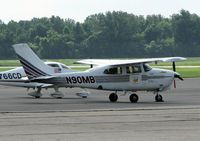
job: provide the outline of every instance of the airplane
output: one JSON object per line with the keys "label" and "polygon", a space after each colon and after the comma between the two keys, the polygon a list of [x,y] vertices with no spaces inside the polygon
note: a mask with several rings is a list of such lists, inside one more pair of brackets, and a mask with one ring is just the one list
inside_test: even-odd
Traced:
{"label": "airplane", "polygon": [[[41,83],[35,83],[37,82],[30,83],[26,83],[28,79],[26,74],[23,68],[24,67],[16,67],[16,68],[9,70],[0,72],[0,85],[10,86],[19,87],[24,87],[28,89],[32,88],[35,89],[37,88],[37,91],[29,93],[27,94],[29,95],[36,98],[40,98],[42,96],[41,92],[42,88],[47,88],[51,86],[49,85],[45,85]],[[43,62],[47,65],[53,68],[54,69],[54,73],[65,73],[74,71],[76,70],[71,70],[71,68],[62,63],[56,62]],[[52,97],[57,98],[62,98],[62,95],[59,95],[61,96],[51,94]],[[80,94],[79,96],[81,96]]]}
{"label": "airplane", "polygon": [[79,63],[87,64],[96,65],[96,66],[92,68],[85,71],[71,72],[55,74],[50,67],[43,62],[29,47],[26,43],[22,43],[13,45],[14,50],[20,61],[28,77],[28,83],[33,82],[42,83],[48,85],[53,85],[57,91],[57,93],[61,93],[57,88],[64,87],[76,87],[93,89],[102,90],[114,91],[109,95],[109,99],[111,102],[115,102],[118,100],[118,96],[117,91],[123,91],[125,95],[126,93],[131,92],[129,96],[130,102],[134,103],[138,102],[139,96],[134,92],[141,91],[151,91],[156,94],[155,99],[156,102],[163,102],[162,94],[158,93],[169,89],[175,78],[180,78],[178,79],[183,80],[179,73],[170,70],[154,68],[150,67],[147,63],[156,62],[173,62],[175,67],[175,62],[180,61],[186,60],[186,58],[180,57],[153,58],[147,59],[116,60],[96,59],[89,59],[77,61]]}

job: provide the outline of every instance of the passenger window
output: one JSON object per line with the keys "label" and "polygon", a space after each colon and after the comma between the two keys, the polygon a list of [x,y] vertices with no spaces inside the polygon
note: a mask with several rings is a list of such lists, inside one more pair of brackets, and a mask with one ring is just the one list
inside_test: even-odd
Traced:
{"label": "passenger window", "polygon": [[140,65],[134,65],[136,66],[132,66],[133,73],[141,73],[141,69]]}
{"label": "passenger window", "polygon": [[132,67],[131,66],[127,66],[126,69],[127,74],[128,73],[132,73]]}
{"label": "passenger window", "polygon": [[132,66],[127,66],[126,68],[126,72],[129,73],[141,73],[141,69],[140,65],[136,65]]}
{"label": "passenger window", "polygon": [[122,68],[120,67],[116,67],[114,68],[110,68],[105,70],[104,73],[105,74],[122,74]]}
{"label": "passenger window", "polygon": [[57,64],[48,64],[48,66],[55,67],[53,68],[58,67],[60,66]]}

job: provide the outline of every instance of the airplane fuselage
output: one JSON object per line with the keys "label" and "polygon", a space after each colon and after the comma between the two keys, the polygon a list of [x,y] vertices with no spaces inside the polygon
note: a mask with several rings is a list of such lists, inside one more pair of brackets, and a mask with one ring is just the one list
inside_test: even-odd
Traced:
{"label": "airplane fuselage", "polygon": [[83,72],[79,72],[64,74],[59,75],[59,77],[55,78],[53,78],[50,82],[48,79],[48,82],[55,83],[61,82],[59,84],[60,86],[71,87],[79,87],[97,89],[104,90],[108,90],[129,91],[153,91],[157,90],[162,91],[167,89],[172,83],[174,79],[174,72],[168,70],[162,69],[151,69],[147,71],[144,70],[143,65],[144,64],[139,64],[140,70],[140,72],[128,72],[126,68],[130,66],[126,66],[119,68],[120,72],[116,73],[110,74],[109,73],[105,74],[106,67],[100,67],[96,68]]}

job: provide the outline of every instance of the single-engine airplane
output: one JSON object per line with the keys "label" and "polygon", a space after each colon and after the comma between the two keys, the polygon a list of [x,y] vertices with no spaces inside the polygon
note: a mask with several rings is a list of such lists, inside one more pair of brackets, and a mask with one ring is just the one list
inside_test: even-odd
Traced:
{"label": "single-engine airplane", "polygon": [[[45,85],[47,84],[32,82],[34,83],[26,83],[28,79],[26,74],[23,68],[24,67],[16,67],[16,68],[6,71],[0,72],[0,85],[10,86],[19,87],[23,87],[28,89],[33,88],[33,89],[37,89],[37,91],[31,92],[27,94],[36,98],[40,98],[42,96],[41,91],[42,88],[47,88],[52,86],[48,85]],[[75,70],[71,70],[69,67],[62,63],[56,62],[45,62],[45,64],[53,68],[54,69],[54,73],[65,73],[74,71]],[[52,97],[57,98],[61,98],[62,95],[55,95],[51,94]]]}
{"label": "single-engine airplane", "polygon": [[164,100],[163,99],[159,92],[166,90],[170,87],[174,79],[177,78],[183,80],[177,72],[172,71],[164,69],[152,68],[146,63],[157,62],[173,62],[185,60],[187,58],[179,57],[156,58],[146,59],[120,60],[101,60],[91,59],[81,60],[77,62],[86,64],[97,65],[97,66],[85,71],[63,73],[55,74],[52,69],[41,60],[38,57],[28,46],[26,43],[12,45],[28,77],[27,83],[33,82],[42,83],[48,85],[53,85],[57,91],[55,92],[60,93],[57,88],[62,87],[77,87],[104,90],[115,91],[110,94],[109,98],[111,102],[116,102],[118,99],[117,91],[124,91],[125,93],[132,92],[129,97],[130,101],[134,103],[138,101],[138,95],[134,92],[139,91],[151,91],[156,94],[155,99],[156,102],[160,102]]}

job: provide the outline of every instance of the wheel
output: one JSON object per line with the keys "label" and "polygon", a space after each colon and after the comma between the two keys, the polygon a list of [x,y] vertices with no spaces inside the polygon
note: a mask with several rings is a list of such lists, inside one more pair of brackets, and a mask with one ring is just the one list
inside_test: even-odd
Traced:
{"label": "wheel", "polygon": [[111,93],[109,97],[110,101],[112,102],[116,102],[118,99],[118,95],[114,93]]}
{"label": "wheel", "polygon": [[64,93],[63,95],[60,91],[58,91],[49,95],[52,97],[58,99],[62,99],[64,97]]}
{"label": "wheel", "polygon": [[159,94],[155,96],[155,101],[158,102],[163,102],[163,100],[162,95],[159,95]]}
{"label": "wheel", "polygon": [[36,99],[40,98],[40,96],[35,96]]}
{"label": "wheel", "polygon": [[137,103],[137,102],[139,98],[137,94],[131,94],[129,98],[132,103]]}
{"label": "wheel", "polygon": [[87,98],[87,96],[82,96],[82,98]]}

